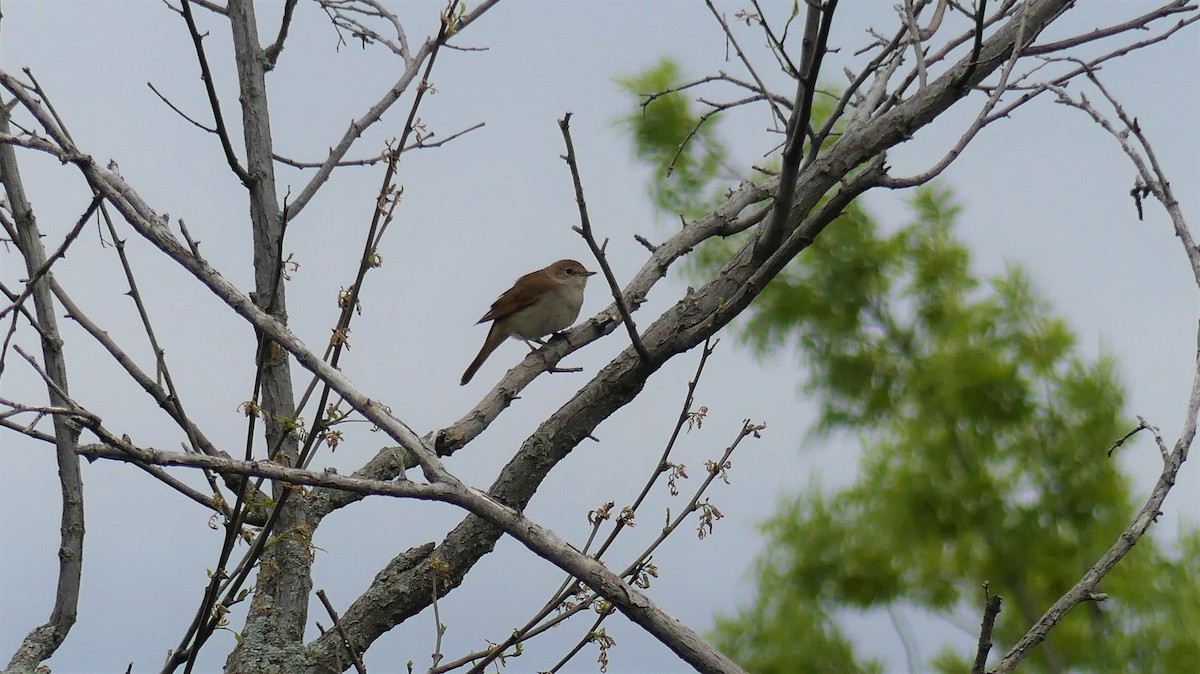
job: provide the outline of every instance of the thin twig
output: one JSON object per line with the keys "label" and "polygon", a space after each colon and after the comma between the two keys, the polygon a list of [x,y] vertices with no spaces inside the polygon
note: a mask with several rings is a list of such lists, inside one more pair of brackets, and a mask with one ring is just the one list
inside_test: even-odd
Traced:
{"label": "thin twig", "polygon": [[194,126],[208,133],[219,135],[219,129],[207,126],[190,116],[173,103],[150,82],[147,83],[148,88],[165,104],[173,111],[185,120]]}
{"label": "thin twig", "polygon": [[[750,435],[758,437],[767,424],[753,424],[746,420],[739,434],[718,460],[709,462],[708,476],[697,488],[680,513],[663,528],[655,539],[623,570],[619,573],[620,577],[637,579],[644,569],[650,565],[650,557],[659,546],[687,520],[691,513],[702,509],[716,511],[706,502],[701,504],[700,499],[718,476],[725,481],[730,456],[744,438]],[[480,674],[489,663],[505,649],[518,642],[523,641],[562,621],[563,615],[558,616],[546,624],[539,625],[535,630],[529,627],[548,614],[548,610],[543,608],[543,614],[530,621],[529,625],[514,633],[512,637],[489,651],[466,674]],[[576,593],[580,588],[578,580],[567,589],[560,592],[547,606],[556,607],[566,598]],[[563,613],[573,615],[592,603],[596,596]],[[473,661],[481,654],[473,654],[451,663],[459,666],[467,661]],[[598,560],[612,540],[612,534],[604,547],[591,557]],[[705,537],[703,521],[700,528],[700,538]],[[597,625],[607,617],[607,612],[597,621]],[[623,526],[626,520],[618,519],[618,525]],[[441,672],[450,670],[448,666],[437,670]],[[657,469],[651,481],[662,471]],[[694,386],[693,382],[689,387],[689,392]],[[652,571],[650,575],[658,575]],[[717,512],[718,519],[722,516]]]}
{"label": "thin twig", "polygon": [[440,609],[438,599],[438,589],[437,585],[438,581],[436,570],[437,559],[435,557],[430,564],[434,564],[435,572],[433,578],[431,594],[433,611],[433,616],[435,624],[435,641],[434,650],[431,657],[431,665],[428,672],[434,672],[438,664],[443,657],[442,650],[442,644],[445,631],[445,628],[440,619]]}
{"label": "thin twig", "polygon": [[[340,299],[341,311],[332,333],[342,338],[331,339],[324,356],[333,367],[337,367],[343,350],[347,343],[344,339],[359,303],[359,299],[367,272],[377,266],[378,249],[383,235],[394,216],[394,210],[399,202],[398,194],[394,194],[393,179],[398,169],[400,150],[394,149],[387,153],[388,163],[379,191],[354,282],[349,286],[345,297]],[[414,132],[419,108],[429,87],[430,77],[441,46],[449,37],[449,17],[453,15],[458,5],[458,0],[451,0],[439,28],[420,82],[396,148],[403,148],[410,135]],[[322,389],[313,426],[310,430],[305,448],[300,454],[298,466],[305,467],[311,460],[315,442],[321,435],[323,420],[321,416],[326,408],[331,389],[327,383]],[[299,407],[302,408],[307,397],[307,391]],[[309,389],[318,381],[315,376]]]}
{"label": "thin twig", "polygon": [[[727,23],[714,6],[712,0],[705,0],[706,5],[714,17],[721,26],[728,41],[734,48],[736,53],[762,92],[766,92],[767,88],[735,39]],[[787,124],[787,118],[778,107],[772,99],[768,99],[774,116],[779,122]]]}
{"label": "thin twig", "polygon": [[[360,117],[352,121],[340,140],[330,151],[327,158],[294,200],[288,214],[289,219],[295,218],[307,205],[330,176],[333,170],[367,128],[378,122],[385,112],[403,95],[420,71],[420,65],[440,43],[429,40],[419,48],[411,58],[405,58],[405,71],[376,104]],[[494,6],[500,0],[483,0],[475,9],[457,19],[453,27],[455,36]]]}
{"label": "thin twig", "polygon": [[0,415],[0,426],[16,431],[34,439],[53,444],[55,440],[54,436],[34,429],[26,425],[20,424],[7,418],[7,415]]}
{"label": "thin twig", "polygon": [[[1086,62],[1086,67],[1081,67],[1056,77],[1048,82],[1020,88],[1029,90],[1022,96],[991,114],[988,119],[989,123],[997,119],[1006,117],[1014,110],[1047,91],[1052,91],[1052,86],[1062,86],[1090,69],[1097,69],[1101,64],[1129,53],[1164,41],[1183,28],[1200,20],[1200,13],[1181,20],[1161,34],[1125,46]],[[1045,57],[1041,57],[1048,63],[1068,59]],[[1142,30],[1148,29],[1143,25]]]}
{"label": "thin twig", "polygon": [[[479,129],[485,126],[486,122],[479,122],[467,128],[463,129],[437,141],[430,142],[428,139],[433,137],[437,134],[431,134],[405,146],[400,152],[403,153],[419,149],[429,149],[442,146],[468,133]],[[386,151],[372,158],[338,161],[334,167],[372,166],[389,159],[392,151]],[[299,169],[309,169],[320,168],[325,162],[304,162],[296,160],[277,154],[272,154],[275,160],[285,165]]]}
{"label": "thin twig", "polygon": [[927,70],[923,42],[921,35],[921,30],[917,21],[916,11],[913,6],[913,0],[904,0],[904,4],[898,8],[903,22],[907,27],[910,37],[909,42],[912,47],[921,89],[927,85]]}
{"label": "thin twig", "polygon": [[568,111],[558,123],[565,141],[566,153],[563,157],[570,169],[580,216],[581,226],[572,228],[583,237],[597,260],[607,281],[615,303],[625,325],[633,346],[643,366],[649,366],[653,362],[649,352],[641,341],[629,307],[601,246],[597,244],[593,234],[587,209],[569,126],[572,113]]}
{"label": "thin twig", "polygon": [[1133,436],[1142,430],[1151,428],[1141,416],[1138,416],[1139,424],[1120,438],[1114,442],[1107,452],[1107,456],[1111,457],[1115,450],[1120,447]]}
{"label": "thin twig", "polygon": [[251,178],[246,169],[241,166],[237,158],[225,124],[211,71],[209,67],[202,42],[203,38],[198,29],[191,11],[190,0],[181,0],[181,11],[189,30],[200,67],[202,78],[214,117],[214,124],[228,164],[230,168],[243,184],[250,186]]}
{"label": "thin twig", "polygon": [[179,409],[172,401],[172,396],[137,366],[129,355],[116,344],[108,333],[101,329],[89,318],[82,311],[60,285],[52,278],[50,287],[58,300],[67,312],[67,317],[72,319],[99,343],[144,391],[152,397],[156,402],[180,427],[191,438],[195,438],[194,446],[204,453],[213,456],[219,456],[224,454],[213,445],[201,430],[180,413]]}
{"label": "thin twig", "polygon": [[749,97],[726,103],[715,103],[702,98],[698,101],[713,108],[701,115],[688,133],[678,145],[665,171],[668,176],[672,174],[678,161],[686,147],[708,121],[720,113],[740,106],[764,100],[770,98],[761,94],[755,94]]}
{"label": "thin twig", "polygon": [[777,38],[767,22],[765,14],[759,4],[758,0],[751,0],[758,16],[758,22],[763,29],[768,39],[768,44],[779,60],[786,74],[795,77],[799,77],[799,71],[791,60],[787,53],[783,40]]}
{"label": "thin twig", "polygon": [[547,671],[550,674],[556,674],[589,643],[595,640],[594,634],[604,621],[606,617],[612,613],[611,607],[609,610],[601,612],[597,617],[592,625],[585,631],[583,636],[576,642],[558,662]]}
{"label": "thin twig", "polygon": [[[436,669],[433,674],[449,671],[471,662],[475,664],[468,674],[478,674],[507,649],[531,638],[587,607],[591,602],[583,602],[573,608],[563,612],[546,622],[542,622],[568,598],[579,591],[580,582],[572,576],[568,576],[542,608],[521,627],[499,643],[483,651],[469,654]],[[696,415],[692,410],[695,391],[699,383],[708,359],[720,340],[709,338],[704,343],[696,369],[688,384],[681,411],[663,452],[639,494],[628,508],[631,515],[635,515],[660,476],[669,469],[668,459],[684,427]],[[632,521],[632,517],[619,517],[602,546],[591,556],[598,561],[614,542],[619,533]],[[582,550],[587,552],[601,524],[606,521],[606,517],[594,517],[592,530]]]}
{"label": "thin twig", "polygon": [[[58,396],[67,404],[63,408],[39,408],[21,405],[8,400],[3,403],[18,412],[35,411],[44,414],[69,417],[89,427],[100,423],[100,418],[87,410],[67,394],[66,390],[59,386],[48,372],[39,364],[35,358],[26,352],[19,345],[14,345],[14,349]],[[230,508],[220,506],[213,497],[200,493],[167,473],[157,466],[133,460],[135,465],[188,498],[215,512],[228,513]]]}
{"label": "thin twig", "polygon": [[659,98],[712,82],[725,82],[747,90],[755,94],[770,98],[777,104],[781,105],[790,110],[792,102],[785,97],[763,90],[756,85],[731,76],[720,70],[717,75],[711,75],[692,81],[656,92],[647,94],[639,94],[643,97],[639,106],[644,112],[648,105]]}
{"label": "thin twig", "polygon": [[359,654],[352,644],[348,635],[341,621],[337,612],[325,593],[324,589],[319,589],[316,593],[324,606],[334,625],[342,639],[346,649],[350,656],[357,672],[360,674],[366,674],[366,669]]}
{"label": "thin twig", "polygon": [[93,199],[84,213],[79,219],[55,252],[47,258],[45,262],[39,267],[35,271],[26,282],[26,289],[13,301],[11,305],[0,311],[0,319],[10,311],[18,309],[32,292],[38,280],[49,271],[52,264],[57,260],[65,256],[66,250],[77,237],[86,223],[95,212],[103,199],[97,195]]}
{"label": "thin twig", "polygon": [[[631,510],[636,513],[649,494],[653,486],[661,475],[671,469],[670,456],[685,426],[690,429],[693,422],[701,421],[708,408],[702,407],[697,412],[692,409],[695,399],[695,393],[708,360],[720,340],[709,337],[702,346],[700,358],[693,376],[688,382],[685,397],[676,423],[653,472],[631,505]],[[612,531],[598,550],[594,557],[598,558],[604,554],[615,541],[616,536],[628,522],[619,518]]]}
{"label": "thin twig", "polygon": [[[1148,22],[1170,15],[1194,11],[1195,5],[1191,4],[1194,0],[1176,0],[1170,3],[1131,20],[1054,42],[1030,47],[1025,52],[1029,55],[1040,55],[1068,49],[1132,30],[1144,30]],[[1191,17],[1180,21],[1194,21],[1196,17]]]}

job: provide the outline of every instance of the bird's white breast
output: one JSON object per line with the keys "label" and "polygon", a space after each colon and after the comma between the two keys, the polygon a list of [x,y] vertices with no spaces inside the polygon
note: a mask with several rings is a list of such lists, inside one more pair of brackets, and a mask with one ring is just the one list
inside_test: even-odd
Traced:
{"label": "bird's white breast", "polygon": [[576,319],[580,311],[583,299],[582,288],[575,288],[568,282],[546,293],[535,303],[513,314],[509,322],[512,332],[526,340],[533,340],[569,327]]}

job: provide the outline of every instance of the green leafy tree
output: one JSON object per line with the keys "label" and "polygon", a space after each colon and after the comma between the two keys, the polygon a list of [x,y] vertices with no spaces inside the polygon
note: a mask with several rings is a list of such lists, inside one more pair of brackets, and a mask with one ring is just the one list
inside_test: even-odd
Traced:
{"label": "green leafy tree", "polygon": [[[996,278],[982,279],[972,270],[969,251],[953,234],[960,211],[948,190],[925,188],[915,191],[912,220],[889,234],[856,202],[769,285],[738,328],[747,345],[766,358],[795,349],[806,368],[804,388],[822,407],[815,436],[839,433],[861,439],[860,477],[848,488],[825,494],[818,486],[788,499],[764,528],[769,544],[756,569],[757,593],[751,604],[718,621],[718,644],[753,672],[879,672],[881,664],[859,658],[835,619],[836,610],[918,606],[951,619],[968,607],[982,606],[982,582],[1006,600],[992,639],[1001,647],[1012,644],[1101,555],[1134,516],[1128,479],[1104,453],[1126,426],[1122,388],[1110,357],[1088,360],[1077,353],[1074,333],[1037,293],[1028,276],[1015,265]],[[1200,532],[1184,530],[1173,555],[1146,538],[1101,585],[1112,598],[1072,611],[1025,664],[1027,672],[1200,672],[1200,643],[1194,638],[1200,619]],[[650,103],[645,117],[632,117],[639,155],[656,163],[661,184],[664,155],[642,152],[654,134],[671,143],[698,122],[684,99],[672,100],[674,133],[638,125],[665,96]],[[926,665],[948,673],[970,671],[969,654],[945,651]],[[737,241],[713,243],[701,257],[711,268],[727,258]],[[715,171],[691,180],[691,194],[705,195],[725,177]]]}
{"label": "green leafy tree", "polygon": [[631,134],[635,154],[639,160],[658,169],[655,179],[650,182],[651,197],[658,209],[673,216],[696,217],[715,208],[719,200],[718,179],[732,177],[732,172],[726,170],[727,150],[716,136],[713,124],[719,115],[714,113],[705,120],[695,113],[689,99],[680,91],[670,91],[681,82],[680,68],[673,60],[663,59],[655,66],[637,75],[617,79],[621,87],[635,94],[669,92],[653,96],[641,96],[639,110],[621,121]]}

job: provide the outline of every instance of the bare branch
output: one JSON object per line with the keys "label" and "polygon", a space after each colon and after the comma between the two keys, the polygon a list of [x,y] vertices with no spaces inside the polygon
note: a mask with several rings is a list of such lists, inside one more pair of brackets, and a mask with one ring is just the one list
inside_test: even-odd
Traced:
{"label": "bare branch", "polygon": [[[963,74],[962,80],[964,84],[969,81],[977,68],[983,42],[983,33],[985,25],[984,18],[986,14],[986,6],[987,0],[979,0],[978,6],[975,12],[975,23],[972,49],[970,59],[970,64]],[[1023,47],[1019,40],[1013,51],[1013,62],[1015,62],[1017,57],[1017,52]]]}
{"label": "bare branch", "polygon": [[650,355],[641,341],[629,307],[626,302],[619,285],[602,249],[595,240],[588,215],[583,191],[569,126],[572,113],[567,112],[558,123],[563,136],[567,152],[563,157],[570,170],[574,186],[581,225],[575,229],[585,240],[600,266],[608,284],[618,310],[629,335],[633,346],[643,364],[650,365]]}
{"label": "bare branch", "polygon": [[172,110],[185,120],[194,126],[208,133],[219,135],[218,129],[207,126],[191,117],[180,109],[155,87],[152,82],[146,82],[149,89],[165,104]]}
{"label": "bare branch", "polygon": [[40,441],[52,444],[56,442],[53,435],[48,434],[35,430],[27,425],[19,424],[9,418],[5,415],[0,415],[0,426],[13,430]]}
{"label": "bare branch", "polygon": [[82,228],[99,207],[102,200],[100,197],[95,197],[55,252],[49,256],[41,267],[37,268],[26,282],[26,288],[17,298],[13,300],[11,305],[0,311],[0,319],[10,311],[19,309],[27,297],[33,293],[35,285],[39,279],[48,272],[55,261],[64,257],[67,249],[79,234]]}
{"label": "bare branch", "polygon": [[[56,651],[68,634],[76,619],[81,580],[84,526],[83,489],[79,460],[74,453],[80,428],[64,416],[54,415],[53,422],[62,507],[58,561],[59,568],[54,604],[47,622],[31,630],[21,642],[8,664],[9,669],[33,670]],[[60,393],[66,391],[68,384],[66,364],[52,298],[46,278],[39,278],[38,271],[49,265],[31,205],[26,197],[13,144],[0,144],[0,176],[21,244],[38,323],[42,332],[42,350],[47,369],[49,402],[53,407],[63,407],[67,402]],[[0,104],[0,134],[10,135],[10,106]]]}
{"label": "bare branch", "polygon": [[779,62],[781,67],[785,73],[793,77],[799,77],[799,70],[791,60],[787,53],[783,40],[777,37],[767,21],[764,13],[757,0],[751,0],[757,14],[757,21],[761,26],[768,40],[768,44],[774,54]]}
{"label": "bare branch", "polygon": [[[1117,441],[1109,453],[1139,430],[1151,429],[1163,459],[1164,467],[1149,497],[1132,522],[1098,561],[1084,573],[1083,577],[1055,603],[1005,655],[991,673],[998,674],[1011,671],[1042,641],[1065,614],[1080,603],[1095,600],[1101,596],[1094,591],[1097,584],[1135,545],[1160,515],[1160,509],[1176,480],[1176,476],[1186,458],[1195,436],[1200,409],[1200,331],[1198,331],[1197,362],[1190,396],[1180,436],[1170,453],[1158,430],[1139,416],[1139,426]],[[1200,256],[1164,173],[1155,158],[1148,140],[1135,119],[1131,119],[1120,104],[1100,82],[1090,68],[1086,68],[1087,76],[1108,101],[1126,128],[1120,131],[1082,95],[1077,99],[1071,97],[1060,87],[1048,87],[1058,95],[1059,102],[1082,110],[1117,140],[1122,149],[1135,167],[1144,188],[1165,206],[1192,267],[1198,287],[1200,287]],[[1135,147],[1129,138],[1131,133],[1141,147]]]}
{"label": "bare branch", "polygon": [[[548,621],[544,622],[550,613],[558,609],[564,601],[579,590],[579,581],[569,575],[543,607],[521,627],[499,643],[483,652],[470,654],[436,669],[434,674],[449,671],[471,662],[475,663],[469,674],[481,672],[507,649],[534,637],[586,607],[591,602],[582,602],[573,609],[561,613]],[[660,476],[670,468],[668,460],[684,427],[688,426],[697,413],[692,410],[695,392],[708,359],[719,341],[710,339],[704,343],[696,370],[688,384],[681,412],[660,458],[653,468],[641,491],[629,507],[631,516],[636,514]],[[599,560],[614,542],[616,538],[632,519],[618,518],[613,529],[592,558]],[[581,550],[587,553],[604,519],[596,516],[590,536]],[[646,559],[666,537],[659,539],[643,552],[640,559]],[[630,577],[626,572],[622,577]],[[703,487],[696,497],[703,492]],[[630,568],[637,568],[637,563]]]}
{"label": "bare branch", "polygon": [[[190,0],[195,4],[208,10],[221,15],[226,15],[227,11],[225,7],[209,0]],[[167,0],[163,0],[173,11],[180,12],[182,11],[170,6]]]}
{"label": "bare branch", "polygon": [[[406,65],[411,65],[412,57],[405,32],[399,19],[376,0],[319,0],[318,4],[323,8],[337,31],[348,30],[353,38],[359,40],[363,45],[375,43],[382,44],[405,61]],[[381,19],[391,26],[396,35],[395,40],[384,36],[366,24],[363,19]]]}
{"label": "bare branch", "polygon": [[294,10],[298,0],[286,0],[283,10],[280,26],[277,36],[274,42],[264,50],[264,55],[267,60],[267,65],[266,70],[273,70],[284,47],[284,43],[287,37]]}
{"label": "bare branch", "polygon": [[84,456],[127,461],[134,459],[158,465],[201,466],[244,475],[258,475],[293,484],[318,485],[362,493],[447,502],[464,508],[507,531],[533,552],[582,579],[608,599],[632,620],[656,637],[699,671],[719,673],[742,673],[738,666],[703,641],[699,636],[660,609],[647,598],[600,563],[587,557],[543,527],[477,490],[444,480],[421,485],[410,481],[388,482],[342,477],[330,472],[320,473],[281,466],[270,462],[244,461],[139,448],[112,436],[96,425],[88,427],[104,436],[105,445],[90,445],[79,449]]}
{"label": "bare branch", "polygon": [[335,627],[342,639],[345,647],[352,660],[356,670],[360,674],[366,674],[366,669],[359,654],[350,641],[344,627],[341,622],[337,613],[323,589],[316,591],[317,595],[326,609]]}
{"label": "bare branch", "polygon": [[181,0],[181,13],[187,24],[197,56],[202,78],[214,117],[215,128],[228,164],[233,172],[243,184],[250,184],[250,175],[240,164],[233,148],[221,109],[220,102],[216,92],[215,85],[202,42],[203,38],[198,29],[191,11],[190,0]]}
{"label": "bare branch", "polygon": [[[927,86],[927,73],[925,61],[925,51],[922,44],[923,40],[922,33],[917,21],[916,10],[913,5],[913,0],[904,0],[904,4],[897,8],[908,31],[908,41],[912,47],[916,64],[920,87]],[[979,15],[982,16],[982,6],[979,11]]]}
{"label": "bare branch", "polygon": [[[808,134],[812,110],[812,103],[822,60],[824,56],[837,0],[826,0],[820,4],[811,1],[807,14],[801,61],[801,70],[797,79],[797,91],[793,108],[787,126],[787,139],[782,158],[779,187],[774,199],[774,207],[769,219],[764,225],[753,250],[756,261],[764,260],[774,252],[782,239],[787,222],[791,215],[799,170],[803,156],[804,140]],[[810,149],[810,157],[814,159],[820,148],[814,143]]]}
{"label": "bare branch", "polygon": [[790,110],[792,103],[788,98],[763,90],[756,85],[731,76],[722,71],[717,74],[708,76],[660,91],[646,94],[640,94],[643,98],[639,106],[644,110],[651,103],[657,99],[670,94],[687,90],[711,82],[725,82],[747,90],[758,96],[770,99],[776,103]]}
{"label": "bare branch", "polygon": [[1200,350],[1198,350],[1198,368],[1193,383],[1184,430],[1170,455],[1150,495],[1131,523],[1093,566],[1086,571],[1077,583],[1059,598],[1016,644],[1011,647],[989,674],[1003,674],[1013,671],[1028,655],[1031,650],[1043,642],[1051,630],[1069,611],[1082,602],[1095,600],[1095,587],[1124,557],[1145,534],[1161,513],[1160,509],[1176,480],[1176,476],[1184,461],[1195,433],[1197,412],[1200,408]]}
{"label": "bare branch", "polygon": [[[1131,20],[1055,42],[1038,45],[1026,49],[1027,55],[1042,55],[1054,52],[1061,51],[1133,30],[1144,30],[1147,24],[1170,15],[1194,11],[1196,7],[1192,0],[1174,0],[1169,3]],[[1195,20],[1194,16],[1189,20]]]}
{"label": "bare branch", "polygon": [[[1078,99],[1073,98],[1061,87],[1047,87],[1058,95],[1058,102],[1084,111],[1099,125],[1117,140],[1119,145],[1137,171],[1137,180],[1133,194],[1136,200],[1142,191],[1154,197],[1162,204],[1171,220],[1176,235],[1180,240],[1193,272],[1194,280],[1200,288],[1200,253],[1164,171],[1158,161],[1148,140],[1136,120],[1128,115],[1120,104],[1102,84],[1091,69],[1086,68],[1087,76],[1109,103],[1125,128],[1120,131],[1081,94]],[[1130,138],[1130,134],[1137,142],[1136,146]],[[1141,208],[1139,201],[1138,206],[1140,218]]]}
{"label": "bare branch", "polygon": [[[382,116],[404,93],[420,71],[420,66],[432,53],[434,46],[433,41],[426,41],[411,58],[405,59],[406,65],[404,72],[393,86],[384,94],[382,98],[361,117],[352,122],[340,141],[331,149],[327,158],[290,205],[287,216],[289,220],[295,218],[304,208],[320,188],[329,178],[333,170],[343,159],[355,141],[362,135],[364,131],[378,121]],[[485,0],[474,10],[459,19],[453,28],[454,32],[447,35],[455,35],[496,4],[497,0]]]}
{"label": "bare branch", "polygon": [[[442,146],[466,134],[486,126],[486,122],[480,122],[431,143],[429,139],[437,134],[430,133],[407,145],[399,152],[403,153],[419,149],[429,149]],[[391,149],[371,158],[352,160],[339,161],[334,167],[365,166],[373,166],[388,159]],[[276,161],[294,168],[303,169],[320,168],[324,162],[303,162],[285,157],[274,153],[273,157]]]}
{"label": "bare branch", "polygon": [[988,593],[988,584],[984,582],[985,608],[981,625],[975,658],[971,674],[984,674],[988,655],[993,645],[991,640],[996,618],[1001,610],[1002,598],[998,595],[992,595]]}
{"label": "bare branch", "polygon": [[[767,88],[736,40],[726,21],[717,10],[713,4],[712,0],[705,0],[706,5],[723,30],[729,44],[733,45],[736,53],[756,83],[760,91],[766,92]],[[780,122],[787,124],[787,119],[772,99],[767,98],[776,119]]]}
{"label": "bare branch", "polygon": [[[1199,20],[1200,14],[1195,14],[1179,21],[1159,35],[1135,42],[1087,61],[1081,66],[1056,77],[1044,83],[1027,87],[1029,90],[1011,103],[999,109],[989,116],[988,123],[1000,118],[1008,116],[1012,111],[1041,94],[1052,89],[1050,85],[1063,86],[1080,75],[1092,70],[1097,70],[1101,64],[1139,49],[1162,42],[1183,28]],[[1069,59],[1042,57],[1046,63],[1068,60]],[[1075,58],[1070,60],[1078,62]]]}

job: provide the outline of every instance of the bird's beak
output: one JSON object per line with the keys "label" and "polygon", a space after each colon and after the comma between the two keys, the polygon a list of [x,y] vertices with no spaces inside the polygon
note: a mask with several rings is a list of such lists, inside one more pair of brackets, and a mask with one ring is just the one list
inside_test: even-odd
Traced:
{"label": "bird's beak", "polygon": [[597,274],[597,272],[591,271],[587,271],[589,272],[585,272],[585,276],[589,276],[589,277]]}

